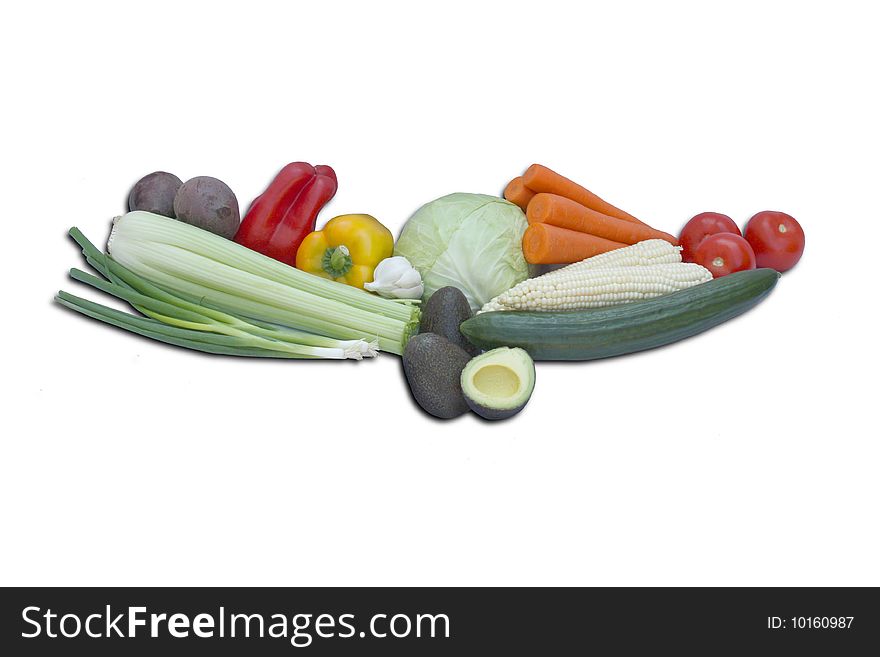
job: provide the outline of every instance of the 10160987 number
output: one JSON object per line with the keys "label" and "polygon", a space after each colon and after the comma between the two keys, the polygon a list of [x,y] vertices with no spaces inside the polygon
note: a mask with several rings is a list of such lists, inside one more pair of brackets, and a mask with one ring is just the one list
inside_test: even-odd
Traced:
{"label": "10160987 number", "polygon": [[854,618],[853,616],[827,617],[800,617],[796,616],[790,618],[791,629],[850,629]]}
{"label": "10160987 number", "polygon": [[854,616],[834,616],[830,617],[824,616],[795,616],[787,618],[783,618],[776,616],[772,616],[767,619],[768,625],[768,629],[851,629],[854,620]]}

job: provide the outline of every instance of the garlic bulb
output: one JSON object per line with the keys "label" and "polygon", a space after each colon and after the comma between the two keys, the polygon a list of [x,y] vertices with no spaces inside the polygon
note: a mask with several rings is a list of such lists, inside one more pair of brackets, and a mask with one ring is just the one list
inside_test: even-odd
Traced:
{"label": "garlic bulb", "polygon": [[374,281],[364,284],[364,288],[386,298],[417,299],[421,298],[424,290],[420,274],[404,256],[394,256],[382,260],[374,270]]}

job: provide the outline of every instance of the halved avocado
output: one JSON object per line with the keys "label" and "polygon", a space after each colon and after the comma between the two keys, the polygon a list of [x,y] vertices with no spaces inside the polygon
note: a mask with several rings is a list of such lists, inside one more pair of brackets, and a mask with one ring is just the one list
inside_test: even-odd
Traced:
{"label": "halved avocado", "polygon": [[533,361],[526,351],[520,348],[500,347],[484,353],[471,359],[462,371],[461,378],[461,388],[467,403],[471,410],[487,419],[494,420],[506,419],[521,411],[529,400],[535,385],[535,370]]}

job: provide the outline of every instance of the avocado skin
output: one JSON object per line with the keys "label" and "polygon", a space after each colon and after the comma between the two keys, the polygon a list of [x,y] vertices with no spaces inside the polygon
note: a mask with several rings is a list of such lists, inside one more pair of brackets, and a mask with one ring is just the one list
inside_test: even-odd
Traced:
{"label": "avocado skin", "polygon": [[470,410],[487,420],[502,420],[510,418],[520,412],[527,404],[529,397],[521,404],[515,408],[500,410],[502,409],[494,409],[483,406],[470,399],[465,393],[464,396],[465,400]]}
{"label": "avocado skin", "polygon": [[478,355],[481,350],[470,342],[462,334],[459,329],[460,324],[473,316],[470,306],[465,296],[457,287],[447,286],[435,291],[424,305],[421,318],[420,331],[426,333],[434,333],[445,338],[454,344],[463,349],[472,356]]}
{"label": "avocado skin", "polygon": [[464,398],[461,387],[461,372],[470,359],[469,354],[461,348],[444,337],[433,333],[419,333],[408,340],[402,357],[403,367],[412,395],[421,408],[431,415],[443,419],[455,418],[467,412],[469,407]]}

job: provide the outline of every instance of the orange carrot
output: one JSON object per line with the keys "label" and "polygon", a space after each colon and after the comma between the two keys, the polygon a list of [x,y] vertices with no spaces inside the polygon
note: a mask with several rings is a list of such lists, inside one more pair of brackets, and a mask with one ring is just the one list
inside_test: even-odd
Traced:
{"label": "orange carrot", "polygon": [[590,191],[546,167],[539,164],[532,164],[523,175],[523,182],[528,188],[536,193],[550,193],[566,197],[586,207],[612,217],[631,222],[644,223],[633,216],[608,203]]}
{"label": "orange carrot", "polygon": [[524,234],[522,242],[523,252],[526,259],[530,264],[569,264],[609,251],[624,247],[627,245],[584,233],[539,223],[529,225]]}
{"label": "orange carrot", "polygon": [[517,205],[524,211],[525,211],[529,202],[535,193],[524,185],[522,176],[512,179],[504,191],[504,198],[509,201]]}
{"label": "orange carrot", "polygon": [[663,239],[673,244],[678,244],[675,237],[647,226],[604,215],[594,210],[587,208],[572,200],[558,195],[543,193],[538,193],[530,202],[527,209],[527,218],[530,224],[547,224],[600,237],[629,245],[648,239]]}

